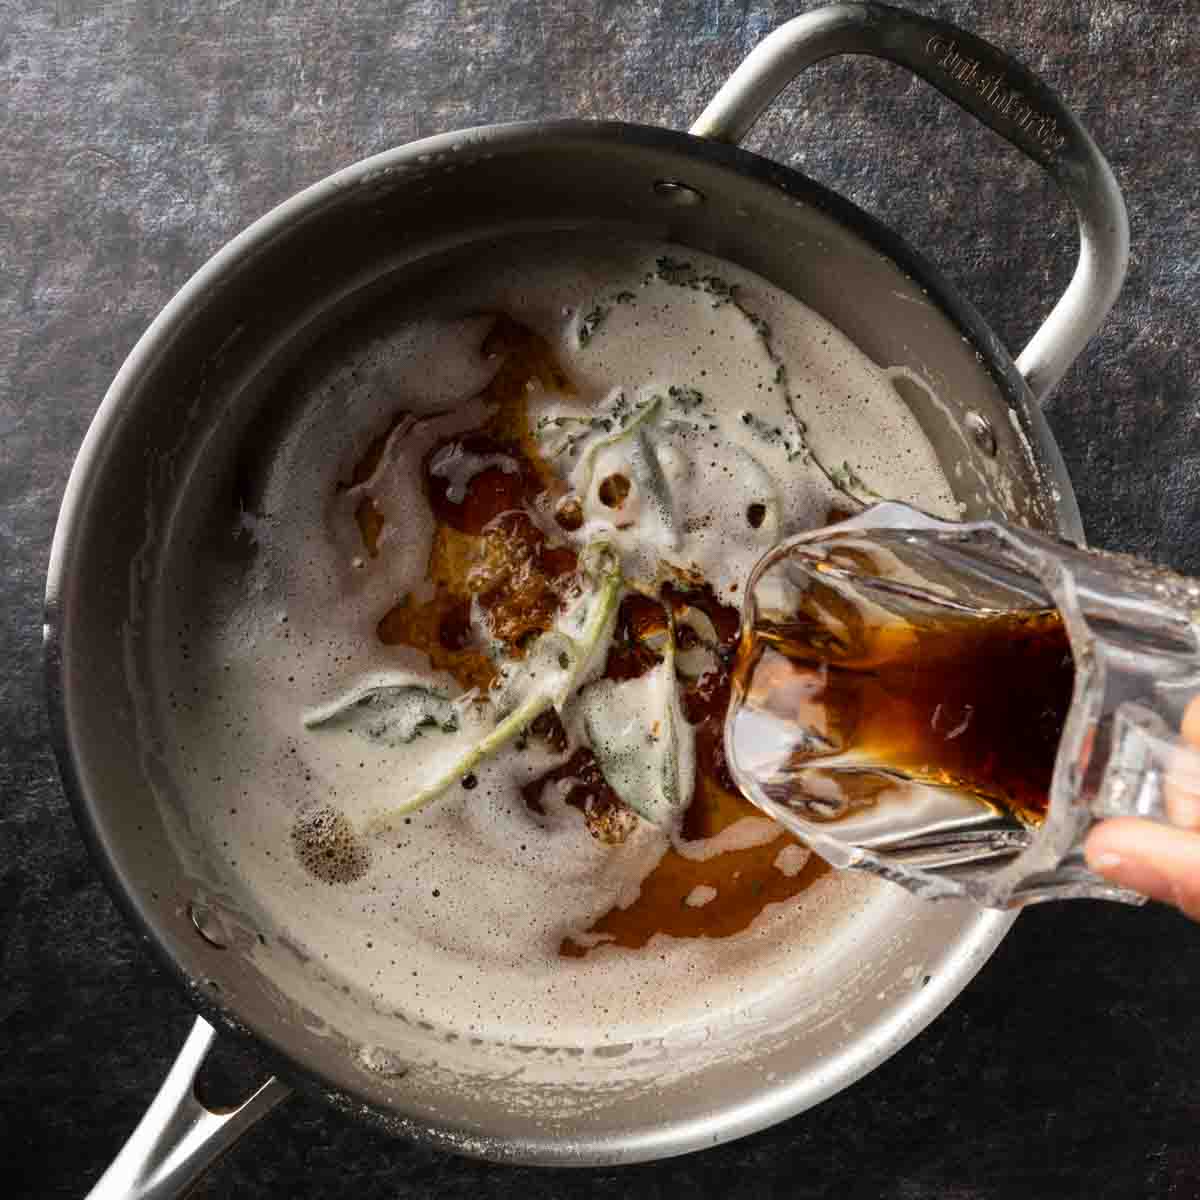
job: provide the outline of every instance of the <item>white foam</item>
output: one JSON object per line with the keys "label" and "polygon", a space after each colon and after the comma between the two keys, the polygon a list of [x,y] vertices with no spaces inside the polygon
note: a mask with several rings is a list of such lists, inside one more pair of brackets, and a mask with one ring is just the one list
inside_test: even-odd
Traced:
{"label": "white foam", "polygon": [[[190,818],[239,884],[253,892],[271,927],[310,958],[313,970],[379,1007],[464,1034],[532,1043],[620,1043],[721,1014],[768,994],[875,890],[858,880],[830,877],[785,903],[769,905],[746,933],[728,939],[654,939],[638,953],[601,943],[584,959],[560,959],[558,944],[615,906],[627,906],[670,845],[669,835],[642,821],[620,847],[601,844],[553,789],[545,788],[543,816],[528,811],[517,788],[561,760],[535,742],[485,761],[471,790],[457,787],[371,845],[371,870],[354,882],[332,887],[305,874],[289,845],[295,813],[307,805],[333,805],[356,825],[452,763],[479,729],[467,718],[457,733],[429,733],[398,749],[341,733],[305,732],[302,716],[375,672],[418,672],[452,695],[456,686],[411,649],[381,646],[374,633],[379,618],[406,593],[420,599],[432,528],[419,480],[422,459],[440,438],[481,424],[480,391],[497,367],[477,353],[489,320],[471,314],[504,311],[550,340],[578,388],[577,395],[531,394],[531,416],[588,415],[622,392],[632,404],[685,386],[703,394],[696,412],[668,406],[657,416],[658,469],[670,484],[670,514],[642,490],[620,518],[598,502],[594,486],[608,473],[650,479],[633,443],[618,441],[599,451],[578,543],[603,531],[619,545],[627,574],[654,577],[661,559],[700,570],[726,599],[737,599],[751,565],[776,538],[821,521],[837,494],[801,454],[781,376],[786,376],[812,448],[827,462],[847,460],[874,490],[950,515],[955,507],[932,452],[883,372],[813,312],[748,272],[688,251],[696,270],[738,285],[741,307],[702,289],[647,280],[664,248],[560,241],[491,250],[420,298],[430,314],[380,334],[315,382],[313,399],[270,462],[252,528],[257,551],[235,594],[212,598],[213,628],[182,633],[164,672],[192,689],[178,704],[173,770]],[[708,843],[679,843],[691,859],[770,842],[777,828],[758,818],[741,821]],[[420,416],[393,434],[371,481],[339,491],[366,447],[402,409]],[[364,555],[353,512],[368,491],[386,518],[378,558]],[[626,290],[636,298],[615,303],[580,347],[580,315]],[[770,322],[770,347],[746,313]],[[757,528],[746,517],[755,502],[768,510]],[[796,861],[781,854],[775,864],[787,875]]]}
{"label": "white foam", "polygon": [[789,843],[780,850],[773,863],[774,867],[787,877],[793,877],[799,874],[809,862],[812,852],[805,847],[795,843]]}

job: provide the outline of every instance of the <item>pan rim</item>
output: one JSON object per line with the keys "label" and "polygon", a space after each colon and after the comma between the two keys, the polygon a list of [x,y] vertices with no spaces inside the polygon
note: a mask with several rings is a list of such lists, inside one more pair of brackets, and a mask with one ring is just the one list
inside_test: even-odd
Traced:
{"label": "pan rim", "polygon": [[44,624],[44,666],[51,739],[66,795],[89,850],[121,912],[204,1016],[259,1047],[285,1081],[387,1129],[433,1146],[492,1160],[543,1165],[600,1165],[668,1157],[740,1137],[787,1119],[842,1090],[891,1056],[944,1010],[984,964],[1018,914],[981,910],[947,955],[930,986],[911,993],[851,1046],[822,1063],[818,1072],[764,1086],[749,1099],[702,1119],[666,1120],[641,1132],[598,1137],[502,1136],[404,1116],[345,1089],[289,1055],[266,1030],[249,1028],[220,997],[203,993],[168,948],[151,908],[122,875],[97,804],[78,768],[66,674],[67,631],[65,603],[77,537],[93,479],[103,470],[107,448],[136,397],[138,383],[168,349],[192,311],[252,254],[339,195],[390,172],[412,169],[420,160],[466,149],[519,150],[537,142],[542,150],[576,141],[629,141],[703,157],[744,176],[779,187],[846,226],[924,287],[938,307],[972,342],[1011,406],[1026,418],[1040,465],[1061,493],[1056,512],[1059,533],[1081,540],[1082,532],[1069,481],[1045,421],[1006,352],[975,310],[922,258],[892,232],[850,202],[795,171],[747,151],[674,131],[625,123],[569,120],[516,122],[441,134],[376,154],[340,170],[287,199],[248,226],[207,260],[157,315],[123,363],[96,412],[73,465],[56,524],[48,568]]}

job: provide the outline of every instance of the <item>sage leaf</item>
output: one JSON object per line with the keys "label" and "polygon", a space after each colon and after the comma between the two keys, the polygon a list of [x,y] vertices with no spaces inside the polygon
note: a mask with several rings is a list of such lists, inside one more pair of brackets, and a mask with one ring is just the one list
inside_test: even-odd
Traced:
{"label": "sage leaf", "polygon": [[455,702],[417,677],[401,674],[372,676],[357,685],[349,693],[303,715],[303,724],[307,729],[348,730],[368,740],[394,747],[411,743],[425,731],[456,732],[459,728],[459,712]]}
{"label": "sage leaf", "polygon": [[592,485],[597,455],[602,450],[634,435],[657,414],[663,404],[663,398],[656,394],[633,409],[631,413],[621,415],[618,419],[619,428],[613,432],[597,438],[588,445],[579,468],[579,479],[576,489],[582,497],[588,495]]}
{"label": "sage leaf", "polygon": [[678,823],[691,801],[694,784],[694,732],[682,714],[676,682],[675,642],[672,624],[661,663],[638,678],[619,682],[604,679],[587,688],[578,700],[588,741],[608,784],[629,808],[656,826],[670,827]]}
{"label": "sage leaf", "polygon": [[825,473],[833,485],[845,495],[863,505],[869,505],[885,498],[869,487],[847,462],[843,462],[842,466],[826,470]]}
{"label": "sage leaf", "polygon": [[669,483],[662,468],[656,449],[644,426],[637,432],[634,451],[630,460],[635,479],[644,496],[648,498],[666,538],[666,543],[671,550],[680,550],[682,541],[675,515],[675,506]]}
{"label": "sage leaf", "polygon": [[628,470],[633,477],[653,519],[661,531],[660,542],[669,550],[678,550],[682,543],[671,487],[663,470],[655,443],[650,430],[662,413],[667,402],[663,395],[657,394],[635,404],[630,414],[620,417],[617,430],[590,441],[578,469],[575,487],[579,495],[588,497],[593,486],[598,458],[603,451],[620,443],[628,443]]}

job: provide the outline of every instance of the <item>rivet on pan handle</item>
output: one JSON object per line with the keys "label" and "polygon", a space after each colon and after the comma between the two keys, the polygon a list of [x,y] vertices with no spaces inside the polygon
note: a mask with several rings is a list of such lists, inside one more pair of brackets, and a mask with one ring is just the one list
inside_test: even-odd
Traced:
{"label": "rivet on pan handle", "polygon": [[151,1105],[119,1153],[89,1194],[89,1200],[165,1200],[179,1196],[240,1136],[290,1094],[290,1088],[279,1079],[271,1078],[241,1104],[231,1110],[211,1111],[195,1095],[195,1080],[217,1034],[203,1018],[197,1018],[187,1039]]}
{"label": "rivet on pan handle", "polygon": [[1070,199],[1076,211],[1080,233],[1080,257],[1070,284],[1043,324],[1017,359],[1017,366],[1039,403],[1047,398],[1103,320],[1118,295],[1127,267],[1129,233],[1125,206],[1111,170],[1095,143],[1053,90],[1009,56],[979,38],[947,23],[876,3],[844,3],[818,9],[780,26],[755,48],[718,92],[689,132],[698,136],[737,144],[770,102],[801,72],[820,60],[839,54],[867,54],[899,64],[917,74],[1043,167]]}

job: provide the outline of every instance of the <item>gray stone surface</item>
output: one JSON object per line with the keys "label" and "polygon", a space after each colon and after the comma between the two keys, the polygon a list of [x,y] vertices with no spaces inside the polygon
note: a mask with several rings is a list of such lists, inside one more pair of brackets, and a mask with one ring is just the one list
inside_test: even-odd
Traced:
{"label": "gray stone surface", "polygon": [[[720,0],[351,3],[213,0],[0,0],[0,554],[4,594],[0,644],[0,1195],[80,1196],[136,1120],[189,1023],[185,1004],[134,944],[85,855],[60,791],[42,713],[39,606],[52,527],[71,460],[107,384],[142,329],[184,280],[221,244],[265,209],[340,165],[404,140],[476,123],[572,113],[683,127],[761,34],[807,5]],[[1030,912],[953,1009],[880,1070],[807,1116],[729,1146],[667,1163],[573,1174],[494,1167],[414,1149],[301,1100],[281,1107],[200,1185],[198,1196],[624,1196],[916,1198],[1200,1196],[1200,932],[1172,913],[1079,904]],[[1129,203],[1134,236],[1131,276],[1115,313],[1049,405],[1093,542],[1200,572],[1200,419],[1198,339],[1200,135],[1194,109],[1200,78],[1200,9],[1194,0],[957,0],[918,8],[954,19],[1016,53],[1066,96],[1110,156]],[[871,61],[823,65],[785,95],[754,133],[751,145],[830,183],[890,223],[941,264],[1014,348],[1028,336],[1072,269],[1074,234],[1067,213],[1036,169],[900,71]]]}

